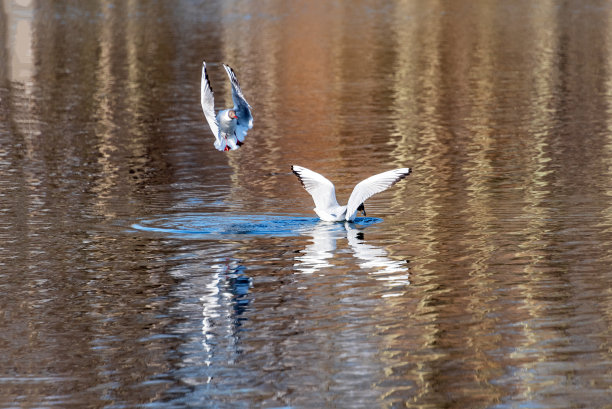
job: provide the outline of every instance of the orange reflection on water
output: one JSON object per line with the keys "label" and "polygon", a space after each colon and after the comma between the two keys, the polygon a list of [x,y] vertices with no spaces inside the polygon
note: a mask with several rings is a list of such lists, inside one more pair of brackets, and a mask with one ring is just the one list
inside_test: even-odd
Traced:
{"label": "orange reflection on water", "polygon": [[[611,222],[612,108],[611,8],[607,2],[520,2],[370,1],[334,2],[304,1],[113,2],[3,2],[2,86],[0,168],[4,176],[0,201],[7,226],[2,254],[22,276],[10,276],[5,291],[23,298],[23,313],[8,300],[0,307],[23,320],[7,320],[7,334],[29,340],[26,346],[9,346],[6,356],[18,363],[9,369],[34,378],[40,358],[53,375],[79,367],[79,381],[62,381],[63,388],[93,391],[79,403],[104,404],[97,387],[118,401],[139,404],[157,400],[176,379],[189,379],[197,396],[199,373],[190,366],[199,360],[185,345],[204,346],[204,366],[232,376],[205,377],[207,385],[232,380],[246,402],[243,376],[264,406],[298,405],[313,399],[337,405],[359,392],[364,400],[385,407],[602,406],[609,391]],[[125,236],[124,227],[148,213],[170,215],[184,210],[250,214],[282,213],[312,215],[312,201],[289,171],[292,163],[307,166],[334,180],[342,203],[357,181],[385,169],[408,166],[415,171],[408,179],[368,201],[368,212],[385,220],[355,235],[296,237],[184,242],[172,237]],[[216,153],[199,105],[199,68],[207,59],[218,108],[230,106],[229,84],[219,63],[232,65],[254,110],[255,125],[242,149],[225,154]],[[248,332],[232,321],[236,302],[226,290],[225,266],[239,266],[241,275],[253,277],[252,300],[240,313]],[[198,330],[179,334],[193,299],[197,299]],[[162,373],[164,388],[140,385]],[[22,392],[9,381],[11,400]],[[32,391],[31,404],[41,403]]]}

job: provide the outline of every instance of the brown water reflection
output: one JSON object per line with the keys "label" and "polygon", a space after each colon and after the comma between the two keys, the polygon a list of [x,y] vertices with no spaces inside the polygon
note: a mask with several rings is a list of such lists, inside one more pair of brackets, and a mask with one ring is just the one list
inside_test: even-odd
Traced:
{"label": "brown water reflection", "polygon": [[[0,406],[5,407],[395,407],[503,408],[508,407],[609,408],[612,394],[612,290],[611,286],[612,236],[612,7],[609,2],[280,1],[88,1],[3,0],[0,4],[0,319]],[[357,181],[385,169],[410,165],[414,171],[410,178],[368,201],[368,214],[383,219],[366,226],[317,224],[310,199],[288,169],[292,163],[315,169],[335,181],[342,202]],[[225,155],[216,151],[199,106],[199,69],[206,57],[218,107],[230,104],[229,85],[218,63],[227,62],[236,69],[256,121],[243,149]]]}

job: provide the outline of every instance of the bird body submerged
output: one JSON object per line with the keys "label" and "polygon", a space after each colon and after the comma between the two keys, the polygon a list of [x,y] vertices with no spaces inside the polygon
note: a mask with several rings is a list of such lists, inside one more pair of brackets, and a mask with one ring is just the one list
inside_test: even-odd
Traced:
{"label": "bird body submerged", "polygon": [[215,137],[214,145],[217,150],[225,151],[238,149],[244,143],[245,137],[249,129],[253,128],[253,119],[250,106],[242,94],[239,83],[235,74],[231,67],[223,64],[225,70],[230,80],[232,88],[232,99],[234,103],[234,108],[222,110],[215,116],[214,103],[214,94],[206,70],[206,64],[204,61],[202,67],[201,90],[201,104],[206,119]]}
{"label": "bird body submerged", "polygon": [[402,168],[381,173],[370,177],[357,184],[353,190],[346,206],[342,206],[337,203],[334,184],[321,175],[304,167],[293,165],[292,169],[304,187],[312,197],[315,203],[314,211],[323,221],[354,221],[358,211],[362,211],[365,216],[364,202],[374,194],[382,192],[410,174],[411,168]]}

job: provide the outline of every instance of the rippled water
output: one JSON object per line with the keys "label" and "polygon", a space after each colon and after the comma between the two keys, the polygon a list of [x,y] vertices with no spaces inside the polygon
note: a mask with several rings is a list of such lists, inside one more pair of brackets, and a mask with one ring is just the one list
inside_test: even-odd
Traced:
{"label": "rippled water", "polygon": [[[0,295],[0,407],[293,408],[610,408],[612,392],[612,4],[605,1],[423,2],[329,1],[60,1],[6,0],[0,3]],[[370,175],[398,167],[412,167],[414,174],[367,202],[368,217],[351,224],[318,221],[310,198],[290,170],[293,163],[321,172],[335,183],[340,203],[345,203],[354,184]],[[235,68],[256,120],[244,147],[228,154],[216,151],[199,105],[200,66],[205,58],[219,108],[232,103],[222,61]]]}

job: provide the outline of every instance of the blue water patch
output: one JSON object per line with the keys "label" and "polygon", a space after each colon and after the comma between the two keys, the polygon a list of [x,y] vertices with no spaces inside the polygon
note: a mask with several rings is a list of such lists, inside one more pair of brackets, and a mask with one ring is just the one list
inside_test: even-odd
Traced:
{"label": "blue water patch", "polygon": [[[234,236],[263,236],[286,237],[303,235],[324,224],[330,229],[338,229],[338,231],[345,231],[344,222],[322,222],[319,218],[288,215],[273,215],[269,214],[255,215],[241,215],[221,213],[183,213],[139,221],[131,225],[133,229],[142,231],[159,233],[176,237],[193,238],[230,238]],[[383,219],[368,217],[357,218],[353,224],[357,227],[364,227],[381,222]]]}

